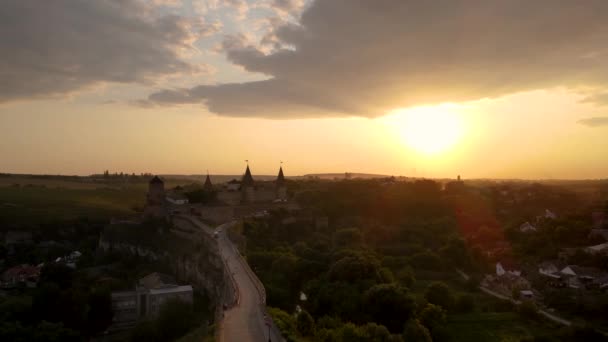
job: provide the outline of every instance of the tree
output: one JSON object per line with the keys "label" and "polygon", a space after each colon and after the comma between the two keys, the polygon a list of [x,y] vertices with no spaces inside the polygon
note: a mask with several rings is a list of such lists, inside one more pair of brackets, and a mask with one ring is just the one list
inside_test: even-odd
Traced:
{"label": "tree", "polygon": [[156,326],[160,340],[163,341],[171,341],[184,335],[189,329],[195,325],[193,310],[191,304],[177,299],[170,299],[161,306],[158,317],[156,321]]}
{"label": "tree", "polygon": [[432,342],[432,339],[430,333],[426,327],[420,323],[420,321],[416,319],[410,319],[406,324],[403,334],[404,340],[408,342]]}
{"label": "tree", "polygon": [[367,279],[377,281],[381,281],[380,267],[379,263],[374,258],[364,255],[353,255],[351,256],[347,256],[339,260],[332,265],[329,271],[329,279],[332,281],[355,282]]}
{"label": "tree", "polygon": [[297,330],[304,336],[312,336],[314,333],[315,327],[315,323],[312,317],[308,312],[303,310],[298,315],[296,321]]}
{"label": "tree", "polygon": [[473,296],[469,294],[465,294],[458,296],[456,300],[455,309],[457,312],[466,313],[471,312],[474,310],[475,306],[475,300]]}
{"label": "tree", "polygon": [[113,315],[111,304],[111,297],[109,291],[95,290],[89,294],[88,303],[89,309],[87,315],[88,331],[90,335],[94,335],[103,331],[111,324]]}
{"label": "tree", "polygon": [[406,268],[401,270],[396,273],[396,277],[399,282],[400,283],[406,287],[411,288],[411,287],[415,282],[415,277],[411,269],[410,268]]}
{"label": "tree", "polygon": [[428,302],[432,304],[438,305],[447,310],[450,310],[453,306],[454,302],[454,298],[450,289],[445,283],[439,282],[434,282],[428,286],[425,293],[425,297]]}
{"label": "tree", "polygon": [[518,311],[521,316],[527,319],[536,319],[539,317],[537,305],[534,302],[529,300],[524,300],[518,307]]}
{"label": "tree", "polygon": [[446,322],[446,311],[439,306],[432,304],[428,304],[420,313],[419,317],[420,323],[426,327],[432,332],[436,328],[443,326]]}
{"label": "tree", "polygon": [[268,307],[268,312],[272,318],[275,324],[280,331],[283,337],[288,341],[294,341],[297,336],[297,323],[293,316],[286,312],[282,310],[276,308],[272,308]]}
{"label": "tree", "polygon": [[411,295],[408,293],[407,289],[396,284],[382,284],[374,286],[367,291],[364,296],[364,302],[366,306],[366,310],[373,320],[387,327],[392,332],[401,332],[403,327],[403,321],[409,319],[412,315],[415,309],[415,302]]}
{"label": "tree", "polygon": [[159,341],[158,336],[158,331],[155,325],[155,321],[143,320],[136,325],[131,331],[130,336],[130,340],[133,342],[145,341],[148,342],[155,342]]}

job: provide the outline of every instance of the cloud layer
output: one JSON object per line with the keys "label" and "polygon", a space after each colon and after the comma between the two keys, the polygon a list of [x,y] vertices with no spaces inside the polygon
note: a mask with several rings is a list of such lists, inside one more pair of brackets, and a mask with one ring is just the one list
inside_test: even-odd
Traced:
{"label": "cloud layer", "polygon": [[[286,24],[276,29],[277,45],[283,47],[266,54],[259,46],[251,44],[232,44],[226,51],[227,59],[248,71],[265,75],[268,79],[263,81],[199,86],[191,88],[164,90],[150,95],[146,102],[150,104],[168,105],[186,103],[205,103],[213,113],[231,116],[259,116],[277,118],[336,115],[380,116],[395,108],[442,102],[473,100],[527,90],[559,86],[605,88],[608,82],[608,0],[557,1],[550,0],[426,1],[402,0],[317,0],[305,9],[298,24]],[[287,7],[288,1],[277,1]]]}
{"label": "cloud layer", "polygon": [[192,41],[209,30],[201,21],[174,15],[159,15],[154,6],[172,4],[176,1],[102,0],[72,1],[68,0],[41,1],[33,0],[4,0],[0,9],[0,103],[13,100],[62,95],[104,82],[137,83],[151,83],[160,77],[181,73],[193,73],[206,67],[190,65],[181,55],[191,48]]}
{"label": "cloud layer", "polygon": [[605,117],[593,117],[580,120],[578,122],[586,126],[593,127],[597,127],[608,126],[608,116],[603,116]]}

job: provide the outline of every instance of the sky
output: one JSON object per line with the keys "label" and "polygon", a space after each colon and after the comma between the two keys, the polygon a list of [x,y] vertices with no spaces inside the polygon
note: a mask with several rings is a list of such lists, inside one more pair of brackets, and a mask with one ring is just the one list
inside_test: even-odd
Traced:
{"label": "sky", "polygon": [[72,1],[5,0],[0,8],[0,172],[86,175],[105,171],[169,174],[240,174],[248,160],[254,174],[275,174],[282,160],[286,175],[348,171],[420,177],[559,179],[608,178],[608,2],[603,0],[557,1],[379,0],[110,0]]}

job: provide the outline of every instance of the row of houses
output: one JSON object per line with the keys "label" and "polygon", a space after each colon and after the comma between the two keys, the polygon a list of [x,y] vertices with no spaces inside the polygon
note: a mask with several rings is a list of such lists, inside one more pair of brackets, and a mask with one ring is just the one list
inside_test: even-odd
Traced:
{"label": "row of houses", "polygon": [[555,287],[566,287],[574,289],[580,289],[591,290],[595,289],[604,290],[608,289],[608,272],[592,267],[583,267],[576,265],[566,265],[559,267],[555,262],[544,262],[539,264],[538,271],[539,274],[547,279],[550,286]]}
{"label": "row of houses", "polygon": [[[41,263],[36,266],[28,264],[21,264],[10,268],[3,272],[0,278],[0,287],[4,289],[9,289],[24,286],[30,288],[35,288],[39,280],[41,271],[45,264],[46,263]],[[51,262],[63,264],[75,270],[77,261],[82,255],[82,253],[78,251],[74,251],[63,257],[59,257]]]}

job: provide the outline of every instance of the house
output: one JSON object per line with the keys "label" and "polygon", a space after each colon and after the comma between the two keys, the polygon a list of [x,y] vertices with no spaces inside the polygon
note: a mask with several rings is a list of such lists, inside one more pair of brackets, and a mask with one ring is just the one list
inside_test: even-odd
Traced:
{"label": "house", "polygon": [[12,288],[17,286],[21,284],[25,284],[26,286],[31,288],[35,287],[39,279],[40,275],[40,267],[34,266],[27,264],[23,264],[7,269],[2,275],[2,287],[7,288]]}
{"label": "house", "polygon": [[513,269],[515,268],[513,267],[508,267],[512,270],[507,270],[500,261],[496,265],[496,275],[500,277],[506,275],[518,277],[521,276],[521,271]]}
{"label": "house", "polygon": [[174,204],[175,205],[184,205],[189,203],[189,201],[187,197],[183,194],[179,192],[169,192],[166,196],[166,200],[170,203]]}
{"label": "house", "polygon": [[550,278],[559,279],[562,277],[559,275],[559,271],[560,271],[556,265],[550,262],[544,262],[540,264],[539,265],[539,274],[550,277]]}
{"label": "house", "polygon": [[520,231],[525,233],[530,232],[536,232],[537,230],[537,228],[528,222],[526,222],[520,226],[519,229]]}
{"label": "house", "polygon": [[555,213],[548,209],[545,209],[545,212],[544,217],[547,219],[556,219],[557,217],[557,215]]}
{"label": "house", "polygon": [[139,320],[145,317],[153,317],[157,316],[162,305],[169,300],[176,299],[192,304],[193,300],[193,288],[189,285],[178,285],[174,278],[168,275],[155,272],[144,277],[139,280],[134,291],[120,291],[111,293],[113,316],[113,321],[112,330],[118,330],[133,325]]}
{"label": "house", "polygon": [[597,245],[591,246],[584,248],[584,251],[590,254],[603,254],[607,252],[608,252],[608,242]]}
{"label": "house", "polygon": [[534,299],[534,293],[530,290],[521,290],[520,293],[520,298],[526,300],[530,300]]}
{"label": "house", "polygon": [[608,229],[591,229],[591,230],[588,236],[588,239],[592,240],[597,238],[602,239],[605,241],[608,241]]}
{"label": "house", "polygon": [[568,265],[559,272],[566,279],[566,283],[569,287],[577,289],[583,287],[588,287],[592,286],[598,276],[602,275],[604,273],[600,270],[595,268],[586,267],[582,267],[575,265]]}
{"label": "house", "polygon": [[227,190],[230,191],[239,191],[240,189],[240,183],[238,180],[234,179],[233,179],[232,180],[226,183]]}

